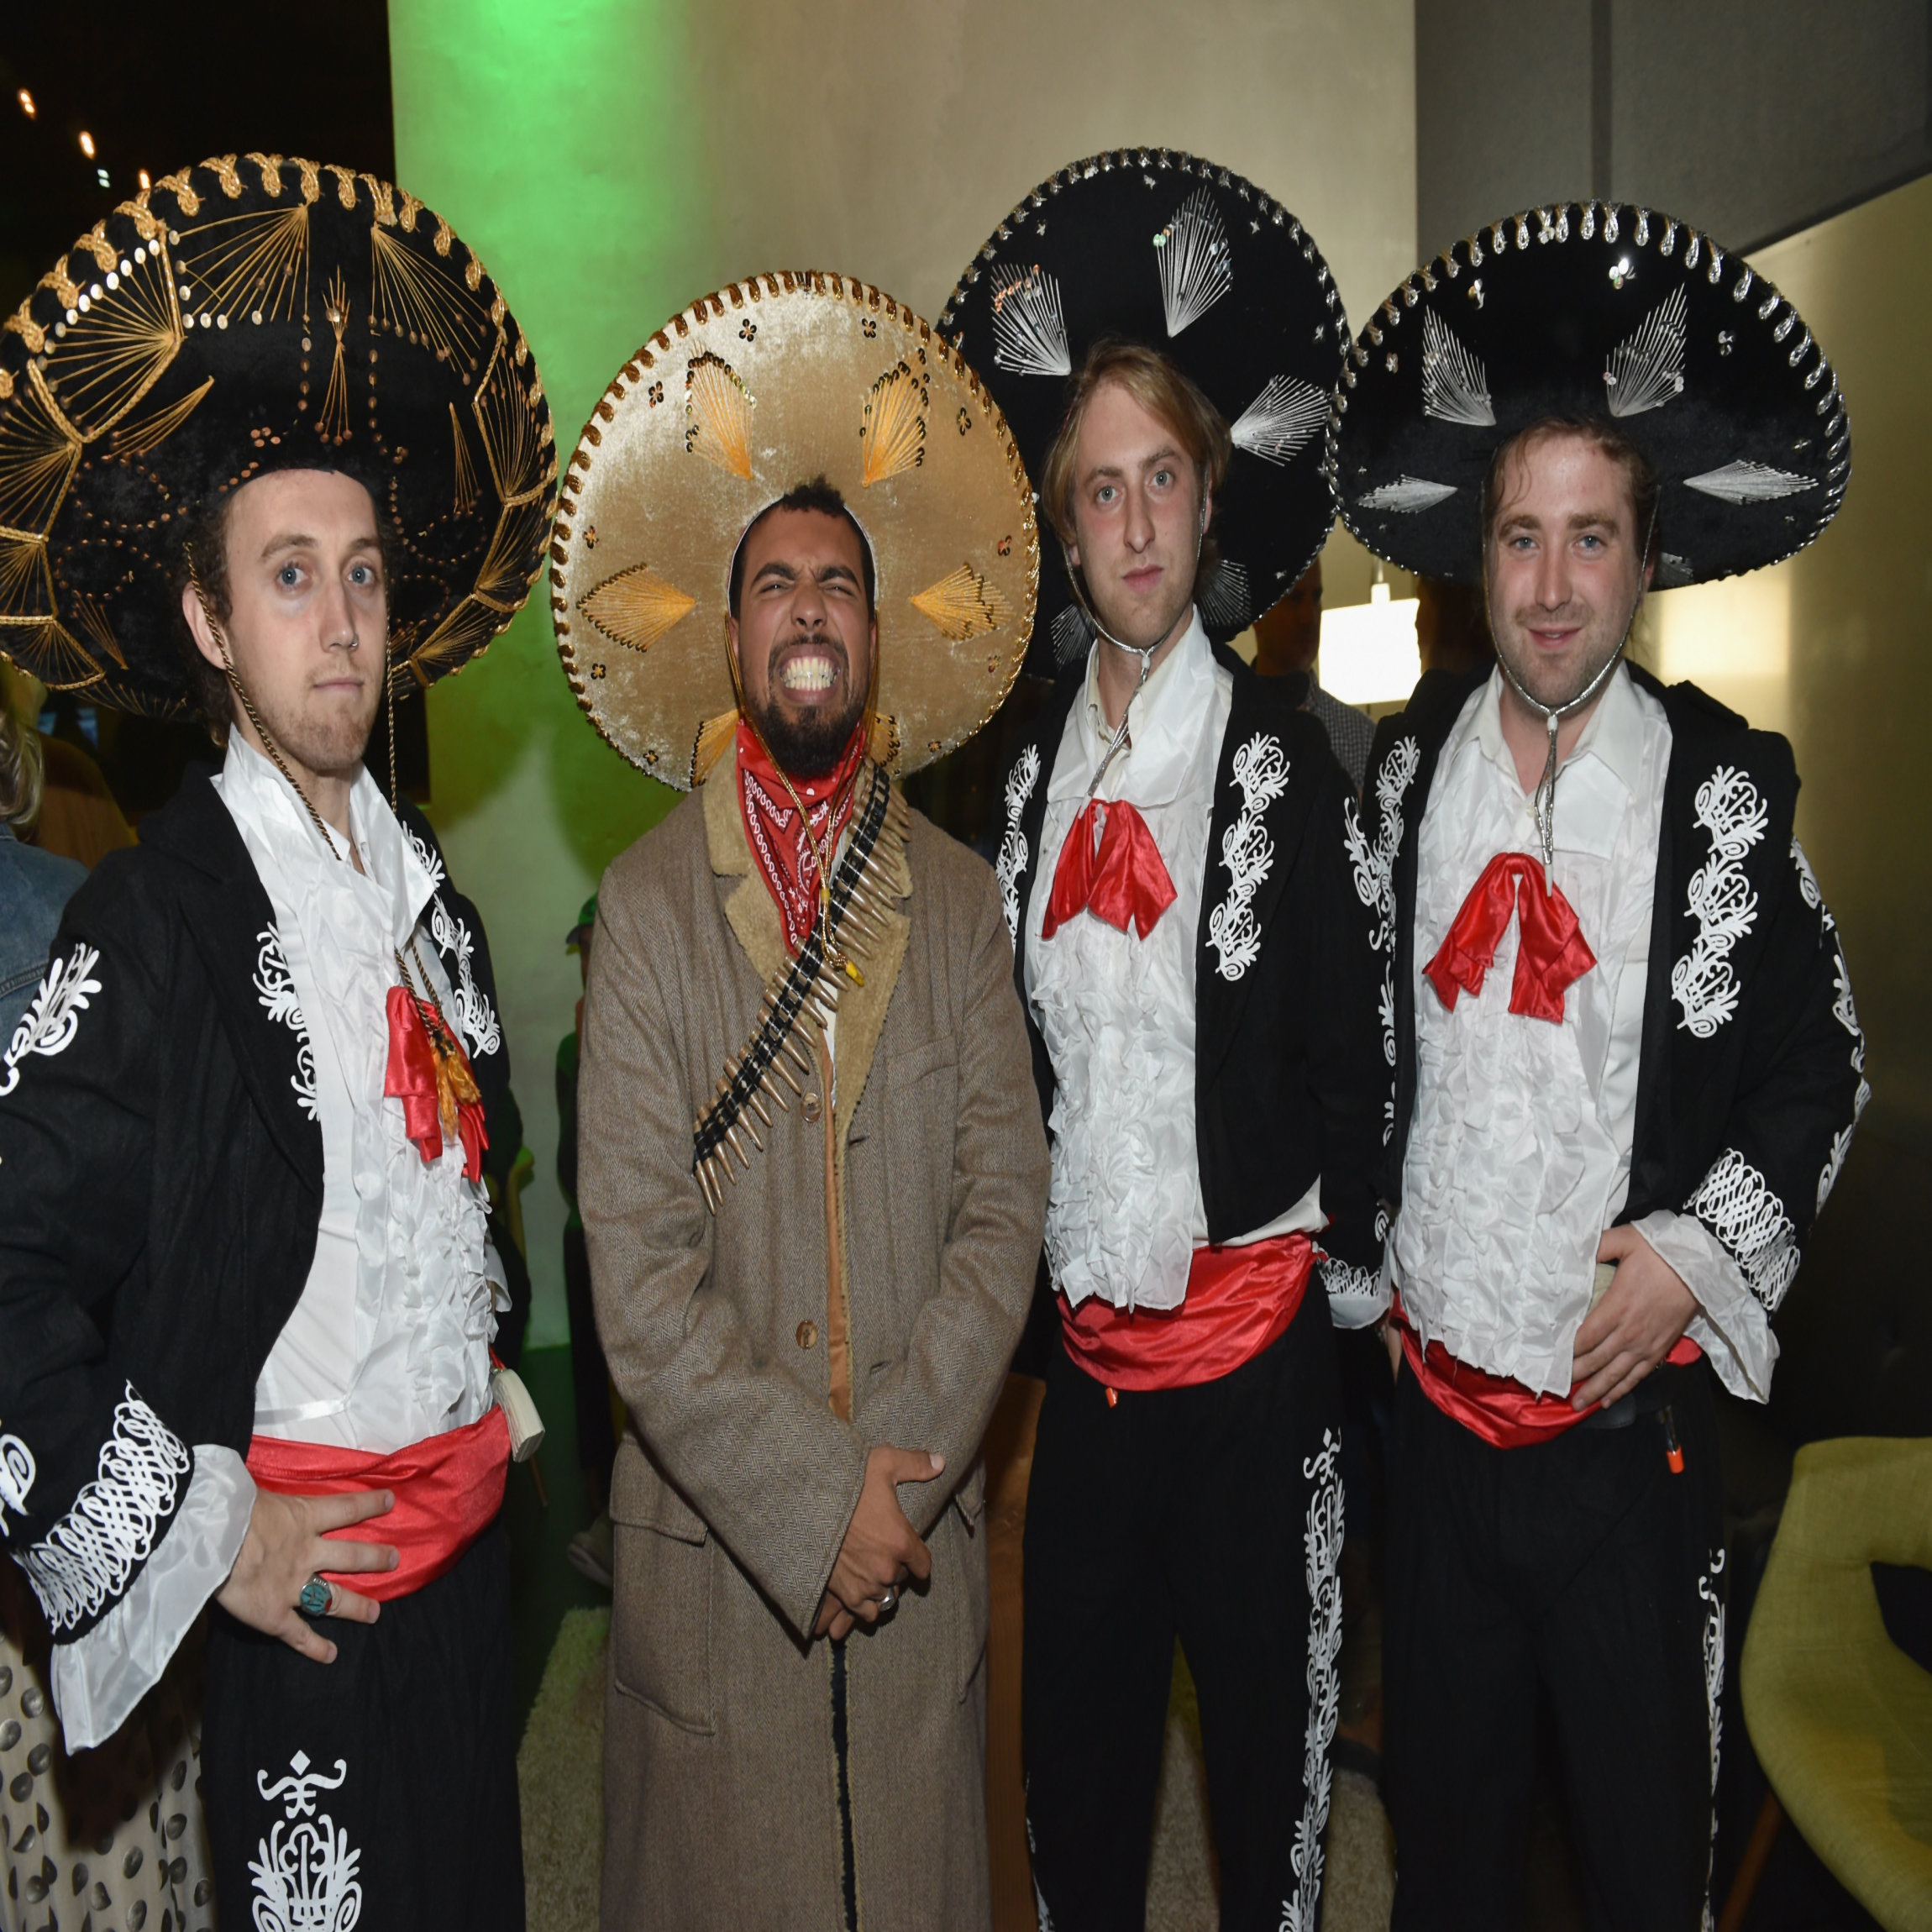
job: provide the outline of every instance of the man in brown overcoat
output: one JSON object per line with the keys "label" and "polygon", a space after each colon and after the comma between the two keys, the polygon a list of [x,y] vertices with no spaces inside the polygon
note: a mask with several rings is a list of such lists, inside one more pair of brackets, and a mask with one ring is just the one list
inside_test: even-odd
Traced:
{"label": "man in brown overcoat", "polygon": [[600,1331],[628,1418],[612,1481],[616,1586],[606,1725],[605,1928],[984,1928],[990,1920],[984,1781],[987,1577],[979,1445],[1027,1309],[1040,1247],[1048,1168],[1000,890],[989,868],[906,806],[891,775],[964,739],[995,706],[1025,651],[1038,554],[1025,480],[996,409],[926,326],[874,291],[813,276],[734,288],[676,318],[614,382],[573,467],[559,626],[566,667],[598,726],[648,770],[688,761],[694,794],[604,874],[583,1026],[578,1172]]}

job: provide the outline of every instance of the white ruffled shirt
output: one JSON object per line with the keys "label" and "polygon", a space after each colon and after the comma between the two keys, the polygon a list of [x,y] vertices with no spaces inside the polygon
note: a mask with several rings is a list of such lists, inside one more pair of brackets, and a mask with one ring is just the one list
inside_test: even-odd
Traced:
{"label": "white ruffled shirt", "polygon": [[[454,1016],[454,995],[423,921],[440,875],[365,771],[352,789],[349,822],[364,870],[330,852],[286,779],[235,734],[214,785],[235,822],[270,900],[281,961],[262,936],[254,974],[263,1007],[302,1034],[297,1090],[318,1121],[323,1142],[323,1199],[314,1258],[301,1297],[257,1378],[255,1430],[261,1434],[381,1454],[480,1420],[491,1404],[489,1348],[498,1310],[508,1308],[503,1270],[486,1235],[487,1197],[464,1173],[460,1142],[451,1138],[433,1163],[407,1137],[401,1101],[384,1095],[388,1051],[386,1001],[397,952],[428,976],[444,1013]],[[90,1633],[54,1653],[54,1688],[69,1749],[83,1749],[112,1735],[160,1676],[184,1634],[233,1568],[253,1507],[255,1488],[241,1457],[223,1446],[202,1444],[175,1522],[132,1588]]]}
{"label": "white ruffled shirt", "polygon": [[[1207,1222],[1198,1163],[1195,1109],[1196,956],[1216,771],[1232,701],[1232,675],[1216,662],[1198,615],[1130,704],[1131,733],[1094,795],[1132,804],[1144,817],[1177,894],[1145,940],[1083,911],[1043,940],[1042,932],[1060,856],[1112,734],[1100,705],[1096,654],[1116,646],[1093,644],[1082,697],[1071,707],[1055,757],[1026,917],[1026,985],[1053,1067],[1057,1089],[1049,1124],[1054,1146],[1045,1242],[1053,1284],[1076,1307],[1092,1295],[1121,1309],[1169,1310],[1184,1303],[1194,1251],[1207,1242]],[[1318,1181],[1288,1214],[1227,1245],[1242,1245],[1285,1232],[1322,1228]]]}
{"label": "white ruffled shirt", "polygon": [[[1546,1394],[1569,1393],[1576,1334],[1592,1304],[1598,1243],[1628,1198],[1656,866],[1672,736],[1662,704],[1618,669],[1557,776],[1552,879],[1573,910],[1598,963],[1568,989],[1560,1024],[1509,1012],[1520,923],[1512,917],[1478,995],[1462,991],[1452,1011],[1423,974],[1488,863],[1501,852],[1541,853],[1532,806],[1501,732],[1499,671],[1471,697],[1442,748],[1420,824],[1415,933],[1417,1089],[1404,1158],[1402,1205],[1389,1241],[1389,1273],[1424,1342],[1438,1339],[1456,1358]],[[1701,1304],[1688,1330],[1734,1393],[1764,1397],[1777,1345],[1740,1269],[1700,1221],[1659,1210],[1635,1224]]]}

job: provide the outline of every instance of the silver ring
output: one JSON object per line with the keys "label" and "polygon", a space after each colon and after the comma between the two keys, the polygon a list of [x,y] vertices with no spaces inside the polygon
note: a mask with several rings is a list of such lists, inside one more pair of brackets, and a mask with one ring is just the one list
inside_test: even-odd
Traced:
{"label": "silver ring", "polygon": [[897,1592],[895,1588],[889,1586],[878,1600],[880,1614],[889,1614],[896,1607]]}
{"label": "silver ring", "polygon": [[332,1614],[334,1587],[317,1573],[304,1585],[299,1596],[297,1606],[303,1614],[312,1617],[318,1617]]}

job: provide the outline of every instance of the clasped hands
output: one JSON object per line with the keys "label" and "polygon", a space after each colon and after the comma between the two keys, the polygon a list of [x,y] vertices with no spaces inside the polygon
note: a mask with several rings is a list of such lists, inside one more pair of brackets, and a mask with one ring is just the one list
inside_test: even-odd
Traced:
{"label": "clasped hands", "polygon": [[814,1635],[842,1641],[858,1622],[874,1625],[888,1604],[881,1603],[911,1578],[922,1582],[930,1578],[931,1554],[898,1504],[896,1484],[930,1482],[943,1473],[946,1461],[942,1455],[880,1446],[869,1451],[862,1490],[848,1525],[814,1626]]}
{"label": "clasped hands", "polygon": [[[1604,1231],[1597,1251],[1598,1262],[1617,1263],[1613,1282],[1579,1327],[1573,1347],[1572,1406],[1580,1411],[1597,1403],[1607,1407],[1637,1387],[1680,1340],[1699,1305],[1686,1284],[1632,1225],[1620,1225]],[[1385,1318],[1382,1331],[1394,1374],[1399,1376],[1403,1349],[1394,1320]]]}

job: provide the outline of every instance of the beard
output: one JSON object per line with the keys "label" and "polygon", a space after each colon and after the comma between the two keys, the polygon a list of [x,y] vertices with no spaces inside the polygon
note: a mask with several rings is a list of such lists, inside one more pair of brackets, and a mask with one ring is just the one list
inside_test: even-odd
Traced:
{"label": "beard", "polygon": [[837,765],[864,711],[864,699],[861,695],[835,713],[822,706],[791,711],[778,702],[769,702],[762,710],[752,709],[753,721],[777,765],[795,780],[816,780],[827,777]]}
{"label": "beard", "polygon": [[1512,624],[1495,626],[1497,648],[1516,680],[1538,705],[1558,711],[1579,699],[1620,648],[1628,623],[1593,610],[1578,633],[1576,646],[1553,660],[1525,640],[1530,628],[1539,621],[1547,622],[1549,613],[1526,608],[1515,613]]}
{"label": "beard", "polygon": [[353,707],[337,702],[289,707],[267,702],[250,692],[261,722],[282,752],[311,774],[323,777],[348,776],[360,765],[370,736],[381,691],[380,681],[372,681],[363,695],[365,701]]}

